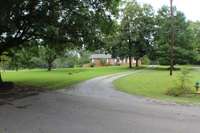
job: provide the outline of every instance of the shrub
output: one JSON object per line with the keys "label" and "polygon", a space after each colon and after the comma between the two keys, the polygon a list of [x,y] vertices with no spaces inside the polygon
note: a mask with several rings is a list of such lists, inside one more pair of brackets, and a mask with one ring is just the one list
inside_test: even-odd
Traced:
{"label": "shrub", "polygon": [[148,57],[148,56],[145,55],[141,60],[142,64],[145,65],[149,65],[151,61],[150,60]]}
{"label": "shrub", "polygon": [[181,69],[181,72],[179,76],[178,83],[176,86],[177,87],[173,87],[167,90],[166,94],[168,95],[175,96],[179,96],[188,94],[192,92],[191,86],[189,85],[190,81],[190,71],[189,69],[184,67],[184,68]]}
{"label": "shrub", "polygon": [[95,65],[96,64],[92,63],[91,62],[90,67],[95,67]]}
{"label": "shrub", "polygon": [[189,87],[184,87],[184,88],[180,86],[175,86],[177,87],[173,87],[169,89],[168,89],[166,94],[172,96],[176,96],[176,97],[184,95],[189,94],[192,92],[190,87],[188,86]]}
{"label": "shrub", "polygon": [[68,68],[74,68],[75,65],[74,62],[68,62],[67,65]]}

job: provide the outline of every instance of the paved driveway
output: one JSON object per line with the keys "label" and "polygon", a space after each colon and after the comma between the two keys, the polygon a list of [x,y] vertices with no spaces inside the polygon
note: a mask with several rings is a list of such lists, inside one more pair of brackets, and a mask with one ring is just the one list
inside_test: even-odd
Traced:
{"label": "paved driveway", "polygon": [[44,93],[39,95],[15,101],[12,105],[8,105],[0,106],[0,133],[200,133],[200,107],[190,106],[184,106],[156,101],[130,95],[116,91],[113,88],[112,81],[122,76],[128,75],[125,73],[122,74],[115,74],[111,76],[105,76],[96,78],[82,83],[69,90],[62,90],[55,92]]}

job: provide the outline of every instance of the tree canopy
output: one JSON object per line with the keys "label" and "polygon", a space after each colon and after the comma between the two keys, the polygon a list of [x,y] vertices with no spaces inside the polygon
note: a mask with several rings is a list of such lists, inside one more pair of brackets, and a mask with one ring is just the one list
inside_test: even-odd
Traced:
{"label": "tree canopy", "polygon": [[[36,0],[32,1],[26,0],[9,0],[5,2],[1,0],[0,5],[0,54],[14,47],[18,47],[27,43],[23,42],[29,41],[33,39],[46,39],[46,35],[48,31],[49,27],[53,28],[52,36],[50,36],[51,40],[54,39],[67,43],[73,43],[74,45],[78,45],[83,44],[87,46],[100,44],[101,40],[99,36],[102,36],[103,33],[108,33],[109,30],[106,28],[110,28],[112,23],[112,19],[111,18],[116,12],[119,0],[99,0],[95,1],[87,0],[81,1],[83,0]],[[56,33],[59,38],[54,38]]]}
{"label": "tree canopy", "polygon": [[135,1],[133,2],[129,2],[127,3],[123,13],[122,20],[120,23],[118,36],[119,40],[117,45],[115,45],[113,50],[116,54],[117,55],[123,57],[128,57],[129,59],[129,67],[132,67],[132,63],[131,61],[133,57],[136,61],[136,66],[138,66],[138,60],[146,54],[149,50],[152,44],[154,31],[154,12],[153,8],[149,5],[143,4],[145,5],[140,5]]}
{"label": "tree canopy", "polygon": [[[192,35],[190,30],[189,29],[189,24],[184,14],[174,8],[174,12],[175,16],[174,15],[174,20],[173,24],[174,24],[175,35],[174,54],[174,65],[177,64],[189,64],[193,59],[195,53],[194,52],[194,48],[192,44],[191,46],[191,41]],[[158,11],[158,15],[156,17],[156,28],[155,43],[156,53],[160,64],[169,65],[170,59],[170,45],[171,27],[171,23],[170,18],[169,7],[165,6],[164,6]]]}

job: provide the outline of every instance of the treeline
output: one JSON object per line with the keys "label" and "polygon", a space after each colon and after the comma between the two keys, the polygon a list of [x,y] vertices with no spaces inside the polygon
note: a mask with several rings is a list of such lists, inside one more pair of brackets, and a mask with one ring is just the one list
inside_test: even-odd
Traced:
{"label": "treeline", "polygon": [[[173,58],[174,64],[200,64],[200,22],[192,22],[187,20],[184,14],[175,7],[173,9],[174,15],[173,20],[170,15],[170,10],[168,6],[162,6],[156,13],[150,4],[139,5],[136,1],[129,2],[117,0],[97,0],[93,1],[89,0],[36,0],[32,1],[26,0],[7,0],[7,2],[0,1],[0,48],[1,62],[5,62],[7,56],[9,59],[8,67],[14,69],[24,68],[43,67],[48,68],[50,71],[54,66],[54,62],[58,59],[63,60],[61,59],[75,60],[77,59],[68,59],[74,56],[75,52],[84,50],[89,51],[101,50],[105,53],[111,53],[113,57],[128,58],[130,59],[130,67],[132,67],[131,59],[134,58],[136,61],[136,66],[139,66],[138,61],[145,57],[145,59],[149,59],[151,64],[160,64],[169,65],[170,59],[170,39],[172,32],[172,25],[175,32],[174,54]],[[89,59],[84,59],[86,63]],[[76,51],[71,53],[68,51]]]}
{"label": "treeline", "polygon": [[[120,21],[116,22],[116,29],[115,33],[107,38],[110,50],[114,56],[123,58],[125,57],[130,59],[133,58],[137,61],[140,59],[147,58],[149,59],[151,64],[169,65],[171,56],[170,55],[170,49],[172,29],[175,33],[174,37],[173,58],[173,64],[200,64],[200,51],[199,53],[200,45],[200,22],[194,22],[187,20],[183,12],[180,11],[173,7],[173,19],[170,15],[170,7],[166,6],[161,7],[157,12],[153,9],[151,5],[146,5],[148,4],[141,5],[134,1],[132,2],[128,2],[122,5],[122,13]],[[132,67],[131,62],[129,67]],[[138,66],[137,62],[135,66]]]}
{"label": "treeline", "polygon": [[37,46],[25,47],[24,47],[20,49],[12,49],[9,54],[9,55],[0,56],[2,60],[1,65],[0,67],[4,70],[15,70],[17,71],[21,69],[29,69],[42,68],[46,69],[51,72],[52,68],[66,68],[81,67],[86,64],[90,64],[90,52],[85,50],[71,49],[62,48],[64,49],[58,49],[52,48],[47,45],[48,46],[39,46],[35,45]]}

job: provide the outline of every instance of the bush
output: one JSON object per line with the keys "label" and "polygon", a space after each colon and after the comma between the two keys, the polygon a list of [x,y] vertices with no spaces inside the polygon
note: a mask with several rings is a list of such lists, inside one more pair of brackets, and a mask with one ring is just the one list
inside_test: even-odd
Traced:
{"label": "bush", "polygon": [[74,66],[77,64],[75,59],[71,58],[67,58],[66,62],[65,62],[67,67],[70,68],[76,67]]}
{"label": "bush", "polygon": [[91,62],[90,67],[95,67],[95,65],[96,64],[92,63]]}
{"label": "bush", "polygon": [[189,69],[184,67],[184,68],[181,69],[181,74],[179,75],[178,84],[177,83],[176,87],[173,87],[167,90],[166,94],[168,95],[175,96],[179,96],[188,94],[192,92],[191,86],[189,85],[190,81],[190,71]]}
{"label": "bush", "polygon": [[81,59],[78,59],[78,65],[82,67],[84,64],[89,64],[90,63],[90,59],[89,56],[84,55],[79,58]]}
{"label": "bush", "polygon": [[31,63],[30,63],[29,67],[32,68],[39,68],[37,67],[41,68],[44,68],[46,65],[47,67],[47,65],[44,60],[43,60],[40,58],[36,57],[32,57],[30,60]]}
{"label": "bush", "polygon": [[149,65],[151,61],[150,60],[148,57],[148,56],[145,55],[141,60],[142,64],[145,65]]}
{"label": "bush", "polygon": [[178,87],[173,87],[169,89],[168,89],[166,94],[171,96],[175,96],[176,97],[184,95],[189,94],[192,92],[191,87],[187,86],[189,87],[184,86],[186,87],[176,86]]}
{"label": "bush", "polygon": [[75,66],[76,65],[72,62],[68,62],[67,67],[70,68],[74,68]]}

